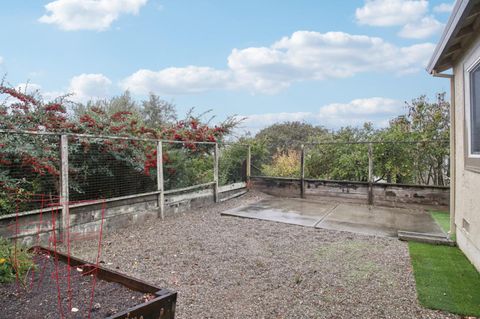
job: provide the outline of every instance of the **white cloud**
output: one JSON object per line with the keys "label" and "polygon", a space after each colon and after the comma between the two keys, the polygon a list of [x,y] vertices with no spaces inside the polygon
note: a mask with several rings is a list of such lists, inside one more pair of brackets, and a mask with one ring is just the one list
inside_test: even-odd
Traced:
{"label": "white cloud", "polygon": [[240,117],[238,118],[246,118],[242,125],[243,132],[250,132],[254,134],[263,128],[276,123],[281,123],[287,121],[297,121],[324,126],[330,129],[337,129],[343,126],[359,126],[366,122],[372,122],[377,127],[383,127],[388,125],[389,120],[403,113],[403,104],[399,101],[391,99],[379,97],[356,99],[346,103],[335,103],[326,105],[322,107],[316,112],[292,112],[257,114]]}
{"label": "white cloud", "polygon": [[434,7],[433,10],[434,12],[439,13],[448,13],[452,12],[453,8],[455,3],[441,3],[441,4]]}
{"label": "white cloud", "polygon": [[425,65],[434,47],[433,43],[424,45],[421,49],[431,48],[431,50],[422,51],[416,46],[405,47],[401,48],[384,41],[380,38],[337,32],[322,33],[306,31],[294,32],[291,37],[285,37],[268,48],[250,48],[242,50],[234,50],[229,59],[229,65],[236,75],[240,85],[252,86],[257,90],[263,92],[276,92],[288,86],[293,82],[307,80],[321,80],[331,78],[342,78],[351,77],[359,73],[391,71],[397,73],[403,73],[407,70],[418,69]]}
{"label": "white cloud", "polygon": [[73,94],[69,99],[76,102],[86,102],[90,100],[106,98],[111,94],[112,81],[102,74],[80,74],[80,75],[72,77],[70,81],[69,86],[65,91],[47,91],[43,90],[41,85],[34,83],[20,83],[15,86],[15,89],[28,94],[33,94],[38,92],[45,101],[51,101],[61,96],[68,94]]}
{"label": "white cloud", "polygon": [[[414,39],[424,39],[432,36],[438,33],[443,29],[444,25],[432,16],[427,14],[429,4],[428,0],[366,0],[364,6],[356,9],[356,17],[359,24],[382,27],[399,26],[403,27],[398,33],[399,37]],[[434,8],[435,13],[439,10],[448,10],[448,4],[443,4]]]}
{"label": "white cloud", "polygon": [[4,59],[1,55],[0,57],[0,63],[1,65],[4,61]]}
{"label": "white cloud", "polygon": [[366,0],[364,6],[356,9],[355,15],[359,24],[375,26],[395,26],[402,25],[419,20],[425,15],[428,9],[428,0]]}
{"label": "white cloud", "polygon": [[171,93],[176,94],[200,92],[213,89],[225,88],[230,89],[245,89],[255,92],[274,94],[288,87],[294,82],[351,77],[359,73],[372,72],[392,72],[398,74],[410,73],[422,69],[426,64],[435,46],[432,42],[403,47],[399,47],[387,42],[380,38],[337,32],[322,33],[310,31],[296,31],[289,37],[285,37],[267,47],[253,47],[242,49],[234,49],[228,58],[228,69],[220,70],[204,67],[190,66],[183,68],[169,68],[158,71],[140,70],[123,80],[121,84],[123,88],[138,94],[144,94],[150,91],[167,94]]}
{"label": "white cloud", "polygon": [[70,81],[70,85],[68,91],[74,94],[71,99],[78,102],[85,102],[91,99],[97,99],[104,98],[108,96],[110,92],[112,81],[102,74],[80,74],[82,75],[74,76]]}
{"label": "white cloud", "polygon": [[138,14],[140,9],[149,0],[56,0],[44,5],[47,13],[38,19],[41,23],[54,24],[67,31],[80,30],[95,30],[102,31],[108,29],[113,22],[118,19],[121,14]]}
{"label": "white cloud", "polygon": [[160,92],[164,94],[185,94],[202,92],[207,90],[226,87],[231,81],[231,73],[228,71],[217,70],[207,67],[188,66],[183,68],[175,68],[173,67],[164,69],[157,72],[143,69],[139,70],[122,81],[121,85],[124,89],[128,89],[137,94],[145,94],[151,92]]}
{"label": "white cloud", "polygon": [[335,103],[327,105],[321,108],[318,114],[319,119],[326,118],[330,119],[345,118],[353,118],[365,116],[366,117],[373,116],[397,114],[401,111],[402,105],[399,101],[391,99],[379,97],[372,97],[374,98],[355,99],[348,103]]}
{"label": "white cloud", "polygon": [[309,112],[284,112],[280,113],[274,113],[256,114],[245,116],[238,116],[237,119],[245,119],[241,122],[240,129],[241,131],[255,133],[264,128],[268,126],[272,125],[276,123],[280,123],[289,121],[310,122],[311,119],[313,119],[313,113]]}
{"label": "white cloud", "polygon": [[441,23],[432,16],[427,16],[418,21],[406,24],[400,31],[398,35],[404,38],[418,39],[422,39],[427,38],[438,33],[442,31],[445,25]]}

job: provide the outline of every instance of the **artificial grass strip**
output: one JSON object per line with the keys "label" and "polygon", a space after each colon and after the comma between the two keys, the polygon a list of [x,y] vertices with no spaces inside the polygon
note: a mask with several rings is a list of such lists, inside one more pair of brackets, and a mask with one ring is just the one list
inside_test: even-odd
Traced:
{"label": "artificial grass strip", "polygon": [[471,316],[480,317],[480,274],[458,248],[454,247],[434,245],[413,242],[409,242],[409,249],[414,272],[419,302],[425,307],[438,310],[442,310],[466,316]]}
{"label": "artificial grass strip", "polygon": [[450,216],[448,212],[442,211],[431,211],[431,214],[432,216],[440,226],[443,230],[444,232],[448,233],[450,230]]}

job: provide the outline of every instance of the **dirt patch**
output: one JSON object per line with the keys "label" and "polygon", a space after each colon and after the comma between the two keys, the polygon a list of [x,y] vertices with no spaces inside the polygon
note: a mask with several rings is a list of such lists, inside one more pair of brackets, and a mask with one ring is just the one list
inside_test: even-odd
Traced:
{"label": "dirt patch", "polygon": [[[222,211],[254,202],[267,197],[262,193],[251,192],[243,197],[166,219],[162,221],[157,219],[107,234],[104,241],[103,258],[107,266],[178,292],[177,318],[384,318],[457,318],[456,316],[422,308],[417,301],[415,286],[407,245],[398,239],[358,235],[345,232],[324,230],[272,222],[221,216]],[[74,247],[75,254],[80,257],[93,260],[95,252],[86,242]]]}
{"label": "dirt patch", "polygon": [[1,318],[21,318],[25,319],[56,318],[88,318],[90,313],[90,318],[104,318],[144,302],[149,296],[139,292],[132,291],[117,283],[95,279],[94,295],[92,300],[92,291],[94,280],[94,275],[82,275],[78,267],[70,267],[70,280],[71,294],[68,293],[68,283],[67,279],[68,269],[65,263],[55,261],[54,257],[44,254],[35,255],[36,269],[30,273],[24,283],[13,283],[0,285],[0,296]]}

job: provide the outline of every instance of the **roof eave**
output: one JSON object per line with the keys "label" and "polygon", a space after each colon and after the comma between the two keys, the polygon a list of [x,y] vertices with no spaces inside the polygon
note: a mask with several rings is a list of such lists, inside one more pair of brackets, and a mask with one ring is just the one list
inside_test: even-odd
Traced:
{"label": "roof eave", "polygon": [[452,67],[452,63],[444,63],[441,65],[439,65],[442,57],[447,50],[449,45],[462,26],[461,23],[467,11],[470,6],[471,2],[470,0],[458,0],[455,4],[450,17],[445,28],[441,38],[435,49],[433,54],[428,64],[427,69],[428,73],[432,74],[441,72],[446,70]]}

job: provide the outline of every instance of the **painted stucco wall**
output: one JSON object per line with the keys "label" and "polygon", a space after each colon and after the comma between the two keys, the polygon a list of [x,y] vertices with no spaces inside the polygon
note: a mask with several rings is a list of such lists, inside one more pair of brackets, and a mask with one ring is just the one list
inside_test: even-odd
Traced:
{"label": "painted stucco wall", "polygon": [[[465,167],[465,141],[466,137],[465,128],[465,76],[464,69],[469,67],[464,64],[474,55],[480,56],[480,35],[469,47],[460,60],[456,62],[453,70],[455,77],[455,158],[456,175],[455,188],[455,221],[458,245],[475,266],[480,270],[480,173],[467,170]],[[469,223],[468,232],[464,227],[464,220]]]}

